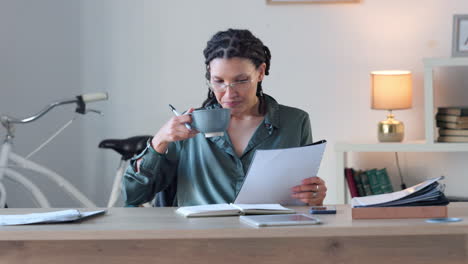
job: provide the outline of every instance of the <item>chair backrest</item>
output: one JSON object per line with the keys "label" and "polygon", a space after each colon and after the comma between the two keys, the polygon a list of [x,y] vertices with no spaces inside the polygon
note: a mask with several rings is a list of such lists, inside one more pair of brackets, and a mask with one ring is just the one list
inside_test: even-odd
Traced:
{"label": "chair backrest", "polygon": [[166,207],[177,206],[177,198],[176,194],[177,190],[177,178],[174,178],[173,182],[165,189],[157,193],[154,200],[153,201],[153,207]]}

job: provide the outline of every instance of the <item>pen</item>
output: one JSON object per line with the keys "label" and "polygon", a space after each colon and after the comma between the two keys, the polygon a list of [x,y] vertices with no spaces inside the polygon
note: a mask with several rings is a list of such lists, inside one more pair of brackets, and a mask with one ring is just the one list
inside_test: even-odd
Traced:
{"label": "pen", "polygon": [[[180,112],[179,114],[174,107],[170,104],[169,105],[169,106],[174,114],[177,116],[180,116]],[[187,129],[191,130],[192,129],[190,125],[188,123],[184,123],[184,125],[185,125]]]}
{"label": "pen", "polygon": [[325,140],[321,140],[314,142],[310,144],[309,143],[309,147],[311,145],[317,145],[322,144],[328,142]]}

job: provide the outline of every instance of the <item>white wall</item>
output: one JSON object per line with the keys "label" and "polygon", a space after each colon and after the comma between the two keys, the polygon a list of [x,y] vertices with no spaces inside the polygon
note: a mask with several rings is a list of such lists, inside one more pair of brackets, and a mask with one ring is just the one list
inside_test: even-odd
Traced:
{"label": "white wall", "polygon": [[[171,103],[181,109],[199,105],[205,97],[204,72],[202,50],[213,33],[230,27],[250,29],[272,49],[272,63],[271,74],[264,82],[264,89],[281,103],[302,108],[311,115],[314,139],[326,138],[330,143],[320,171],[320,176],[327,180],[330,192],[326,202],[332,203],[336,200],[334,143],[338,141],[376,140],[376,123],[385,117],[386,112],[370,110],[369,93],[369,71],[381,69],[407,69],[414,72],[414,105],[411,110],[397,111],[396,116],[406,123],[406,140],[422,139],[424,135],[423,110],[422,59],[426,57],[446,57],[451,55],[452,14],[468,12],[468,2],[462,0],[452,1],[426,0],[369,0],[354,4],[304,4],[272,5],[262,1],[242,0],[236,1],[218,0],[186,1],[85,1],[83,6],[84,64],[85,87],[104,84],[112,95],[101,137],[125,137],[146,133],[153,134],[171,115],[166,104]],[[449,172],[451,167],[460,168],[464,165],[448,159],[446,154],[432,158],[434,170],[428,169],[424,160],[436,154],[402,154],[401,160],[408,184],[440,172],[440,167]],[[386,166],[395,177],[393,154],[353,155],[354,164],[361,167]],[[97,157],[88,156],[88,162],[95,160],[104,161],[105,166],[97,172],[109,178],[116,165],[115,156],[99,153]],[[467,158],[466,154],[456,154],[457,159]],[[89,134],[92,139],[97,134]]]}
{"label": "white wall", "polygon": [[[0,61],[1,112],[16,107],[24,100],[26,92],[37,92],[37,105],[33,106],[36,101],[28,98],[28,106],[35,110],[44,102],[61,95],[69,95],[80,89],[85,92],[105,90],[110,92],[111,100],[98,106],[106,112],[104,118],[89,118],[82,123],[83,141],[74,141],[78,148],[84,148],[77,160],[83,159],[84,167],[68,169],[81,172],[77,185],[86,186],[86,192],[101,205],[105,203],[119,158],[117,154],[96,148],[97,143],[104,138],[120,138],[143,134],[153,134],[172,115],[166,104],[171,103],[181,109],[200,105],[205,96],[203,50],[207,40],[217,31],[231,27],[250,29],[270,47],[273,56],[271,74],[264,82],[264,91],[273,96],[281,103],[302,108],[311,115],[314,139],[327,138],[329,145],[319,175],[328,182],[329,192],[326,202],[334,203],[336,199],[335,160],[333,144],[338,141],[374,140],[376,136],[376,123],[385,117],[385,112],[370,110],[369,93],[369,71],[381,69],[407,69],[414,72],[414,104],[412,110],[396,111],[396,117],[406,123],[406,139],[423,139],[423,114],[422,57],[450,57],[453,13],[468,13],[468,2],[461,0],[444,1],[436,0],[365,0],[360,3],[346,4],[304,4],[272,5],[263,0],[146,1],[104,0],[61,1],[41,0],[27,5],[22,1],[0,1],[0,36],[10,38],[23,34],[34,34],[34,42],[22,41],[15,45],[5,46],[4,41],[0,42],[0,54],[10,59]],[[466,167],[462,161],[468,157],[464,154],[418,154],[402,153],[401,160],[404,174],[409,177],[408,184],[443,172],[450,176],[460,174]],[[353,155],[353,164],[360,167],[387,166],[395,177],[393,155],[389,154]],[[452,181],[447,191],[459,193],[465,191]],[[44,52],[38,42],[55,48]],[[41,67],[28,65],[31,57]],[[37,134],[48,133],[43,127]],[[48,159],[47,153],[37,158]],[[64,163],[56,166],[69,166]]]}
{"label": "white wall", "polygon": [[[81,93],[80,60],[80,3],[73,1],[43,0],[39,1],[12,1],[0,0],[0,113],[7,114],[17,117],[26,117],[39,111],[47,104],[55,100],[70,98]],[[81,132],[82,124],[78,119],[62,134],[31,159],[55,170],[66,177],[79,188],[84,189],[84,183],[81,178],[83,163],[83,136]],[[36,122],[18,126],[14,146],[16,153],[27,155],[61,126],[74,116],[74,107],[63,107],[54,110]],[[24,172],[34,181],[38,183],[51,199],[52,206],[62,207],[76,204],[61,191],[59,187],[33,173]],[[6,186],[8,194],[7,202],[10,207],[31,207],[31,201],[26,191],[6,179]],[[0,131],[0,136],[2,143],[5,132],[2,127]]]}

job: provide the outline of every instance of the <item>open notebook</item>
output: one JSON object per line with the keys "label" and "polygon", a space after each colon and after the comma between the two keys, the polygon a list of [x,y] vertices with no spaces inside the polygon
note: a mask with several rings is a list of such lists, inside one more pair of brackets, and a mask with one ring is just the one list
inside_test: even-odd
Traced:
{"label": "open notebook", "polygon": [[235,215],[256,214],[287,214],[294,213],[295,211],[277,204],[226,204],[212,204],[208,205],[188,206],[178,208],[176,212],[185,216],[186,217],[195,217],[218,216],[231,216]]}

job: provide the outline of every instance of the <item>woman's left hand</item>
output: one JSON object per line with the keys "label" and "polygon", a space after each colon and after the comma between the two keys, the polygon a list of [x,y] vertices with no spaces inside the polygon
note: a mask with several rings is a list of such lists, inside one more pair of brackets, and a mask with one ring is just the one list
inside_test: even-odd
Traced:
{"label": "woman's left hand", "polygon": [[310,177],[302,180],[301,185],[299,185],[292,187],[292,193],[291,197],[295,198],[309,205],[323,205],[323,202],[326,196],[327,188],[324,181],[318,177]]}

